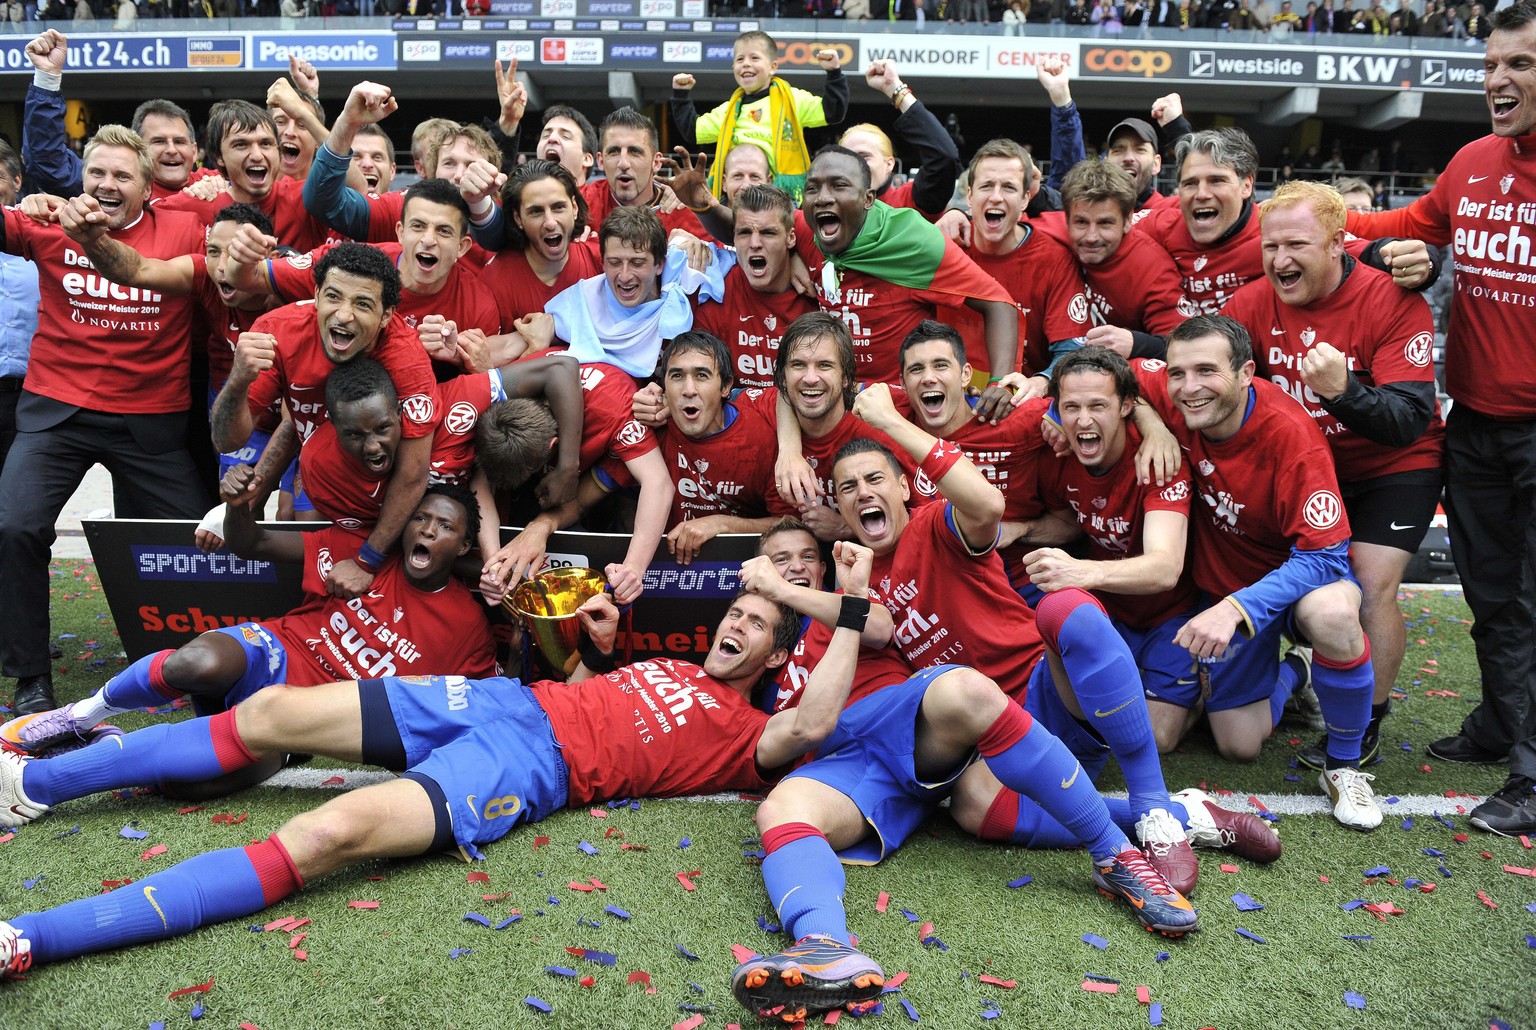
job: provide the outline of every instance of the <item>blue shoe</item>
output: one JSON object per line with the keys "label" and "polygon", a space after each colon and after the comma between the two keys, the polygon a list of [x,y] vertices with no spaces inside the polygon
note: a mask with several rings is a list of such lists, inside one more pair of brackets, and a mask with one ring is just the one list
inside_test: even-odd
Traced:
{"label": "blue shoe", "polygon": [[1123,900],[1131,905],[1137,918],[1147,930],[1175,938],[1197,928],[1197,912],[1187,899],[1167,883],[1140,851],[1130,848],[1116,856],[1109,865],[1095,864],[1093,880],[1099,891],[1107,896]]}
{"label": "blue shoe", "polygon": [[873,1001],[881,995],[885,983],[882,970],[872,959],[853,948],[826,936],[808,936],[776,955],[754,958],[738,966],[733,976],[732,991],[740,1003],[759,1017],[798,1023],[815,1014]]}

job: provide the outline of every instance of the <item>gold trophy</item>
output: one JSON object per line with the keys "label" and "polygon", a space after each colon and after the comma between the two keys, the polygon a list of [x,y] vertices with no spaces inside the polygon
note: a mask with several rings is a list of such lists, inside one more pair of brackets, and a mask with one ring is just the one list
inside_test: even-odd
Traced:
{"label": "gold trophy", "polygon": [[[525,628],[525,641],[530,636],[553,668],[568,677],[579,662],[577,651],[581,628],[576,611],[585,601],[606,589],[607,583],[603,574],[597,570],[581,567],[561,567],[542,572],[526,580],[504,597],[503,605]],[[524,669],[525,683],[531,672],[525,644]]]}

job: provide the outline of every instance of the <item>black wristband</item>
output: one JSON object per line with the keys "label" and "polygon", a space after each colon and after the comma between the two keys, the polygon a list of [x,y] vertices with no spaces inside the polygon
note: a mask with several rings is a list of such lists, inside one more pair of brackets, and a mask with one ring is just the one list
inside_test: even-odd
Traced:
{"label": "black wristband", "polygon": [[871,606],[870,600],[866,597],[854,597],[842,595],[837,628],[853,630],[860,633],[864,632]]}
{"label": "black wristband", "polygon": [[614,653],[601,651],[584,632],[579,638],[578,649],[582,664],[593,673],[604,674],[614,671],[617,667],[617,663]]}

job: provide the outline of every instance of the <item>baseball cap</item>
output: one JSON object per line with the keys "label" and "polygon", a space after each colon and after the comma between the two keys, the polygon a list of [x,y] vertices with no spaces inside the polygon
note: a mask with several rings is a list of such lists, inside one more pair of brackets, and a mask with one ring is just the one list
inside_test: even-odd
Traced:
{"label": "baseball cap", "polygon": [[1159,131],[1148,121],[1138,118],[1127,118],[1115,125],[1106,138],[1106,147],[1115,140],[1117,136],[1125,132],[1133,134],[1141,140],[1160,150],[1162,145]]}

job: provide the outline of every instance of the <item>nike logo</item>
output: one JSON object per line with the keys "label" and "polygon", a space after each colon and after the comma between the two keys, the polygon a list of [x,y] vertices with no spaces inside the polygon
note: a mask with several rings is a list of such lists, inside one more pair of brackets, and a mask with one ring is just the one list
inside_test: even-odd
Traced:
{"label": "nike logo", "polygon": [[1107,712],[1105,711],[1096,709],[1094,713],[1096,718],[1106,718],[1115,714],[1123,710],[1135,702],[1138,699],[1133,696]]}
{"label": "nike logo", "polygon": [[1199,681],[1195,678],[1180,678],[1176,680],[1176,685],[1181,686],[1189,686],[1194,685]]}
{"label": "nike logo", "polygon": [[1284,335],[1286,331],[1282,328],[1273,328],[1269,331],[1271,335]]}
{"label": "nike logo", "polygon": [[162,909],[154,899],[153,895],[158,889],[153,886],[147,886],[143,888],[143,893],[146,900],[156,912],[161,919],[163,928],[168,930],[168,922]]}
{"label": "nike logo", "polygon": [[1062,790],[1068,789],[1074,784],[1081,770],[1081,765],[1079,764],[1070,777],[1062,780],[1060,784]]}
{"label": "nike logo", "polygon": [[739,321],[745,322],[750,321],[757,316],[751,315],[745,316],[739,316]]}
{"label": "nike logo", "polygon": [[1467,182],[1469,185],[1478,183],[1486,180],[1487,176],[1469,176]]}
{"label": "nike logo", "polygon": [[1078,488],[1071,486],[1067,486],[1065,490],[1069,493],[1074,493],[1079,492]]}
{"label": "nike logo", "polygon": [[1395,521],[1389,524],[1389,526],[1392,531],[1401,531],[1416,528],[1414,525],[1399,525]]}
{"label": "nike logo", "polygon": [[467,805],[472,812],[477,811],[476,806],[477,795],[468,795],[466,798]]}

